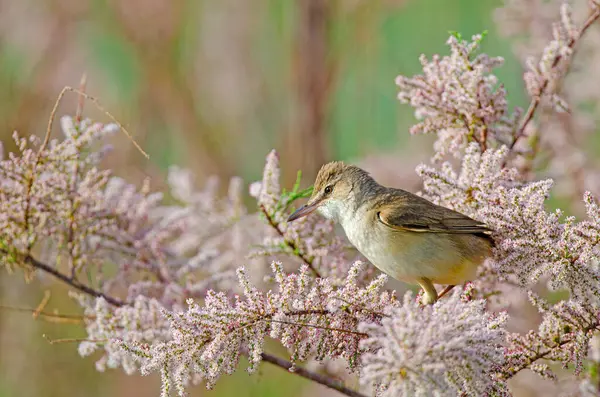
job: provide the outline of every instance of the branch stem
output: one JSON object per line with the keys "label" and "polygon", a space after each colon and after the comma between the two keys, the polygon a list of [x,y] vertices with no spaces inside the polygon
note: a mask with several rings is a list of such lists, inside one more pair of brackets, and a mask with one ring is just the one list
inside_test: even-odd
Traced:
{"label": "branch stem", "polygon": [[[334,390],[338,391],[338,392],[350,397],[366,397],[365,395],[344,386],[342,382],[335,381],[330,378],[305,369],[300,367],[296,367],[292,362],[272,355],[267,353],[261,353],[262,360],[289,371],[299,376],[315,382]],[[290,371],[291,367],[294,370]]]}
{"label": "branch stem", "polygon": [[[82,283],[76,279],[67,276],[51,266],[37,260],[30,255],[24,256],[24,262],[30,266],[50,274],[73,288],[91,296],[99,298],[100,297],[104,299],[111,304],[118,307],[124,306],[126,303],[116,298],[112,297]],[[9,255],[9,253],[5,250],[0,249],[0,254]]]}
{"label": "branch stem", "polygon": [[284,233],[279,226],[279,225],[271,216],[263,205],[260,206],[261,211],[265,216],[269,224],[283,239],[285,244],[292,250],[295,255],[308,265],[314,275],[318,278],[322,278],[318,270],[314,267],[313,260],[306,257],[306,256],[298,247],[295,242],[287,238]]}

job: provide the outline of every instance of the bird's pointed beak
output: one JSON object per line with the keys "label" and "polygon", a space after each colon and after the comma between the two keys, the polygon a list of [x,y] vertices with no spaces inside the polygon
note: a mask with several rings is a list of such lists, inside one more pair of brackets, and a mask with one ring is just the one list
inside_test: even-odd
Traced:
{"label": "bird's pointed beak", "polygon": [[321,202],[317,201],[314,203],[305,205],[301,207],[293,213],[288,217],[287,222],[291,222],[302,217],[304,217],[314,212],[318,207],[320,203]]}

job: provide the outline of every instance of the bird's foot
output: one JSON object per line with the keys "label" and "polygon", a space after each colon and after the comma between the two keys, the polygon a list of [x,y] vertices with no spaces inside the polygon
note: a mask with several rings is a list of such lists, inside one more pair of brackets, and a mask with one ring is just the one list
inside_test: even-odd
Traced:
{"label": "bird's foot", "polygon": [[424,294],[421,299],[421,302],[425,305],[429,305],[435,303],[438,299],[437,292],[432,282],[427,278],[421,278],[419,281],[419,285],[423,288]]}
{"label": "bird's foot", "polygon": [[426,292],[425,292],[423,296],[421,298],[421,303],[424,305],[429,305],[434,304],[437,300],[438,298]]}

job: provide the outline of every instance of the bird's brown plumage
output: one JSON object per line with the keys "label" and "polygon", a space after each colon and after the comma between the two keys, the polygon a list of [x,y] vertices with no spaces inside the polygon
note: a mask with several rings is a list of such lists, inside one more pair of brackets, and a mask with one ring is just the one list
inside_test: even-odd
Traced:
{"label": "bird's brown plumage", "polygon": [[435,204],[423,198],[406,191],[380,185],[365,171],[357,167],[339,162],[331,162],[322,167],[315,181],[313,193],[308,203],[289,217],[290,222],[317,210],[323,215],[340,223],[351,243],[377,267],[391,276],[403,281],[419,283],[426,292],[426,302],[432,303],[438,298],[434,284],[458,284],[475,278],[477,268],[491,253],[494,244],[491,236],[492,232],[486,225],[463,214]]}
{"label": "bird's brown plumage", "polygon": [[379,203],[378,219],[387,226],[394,229],[415,232],[461,234],[472,234],[487,240],[492,244],[494,243],[491,237],[492,231],[484,224],[458,212],[432,203],[423,198],[398,189],[390,189],[384,201]]}

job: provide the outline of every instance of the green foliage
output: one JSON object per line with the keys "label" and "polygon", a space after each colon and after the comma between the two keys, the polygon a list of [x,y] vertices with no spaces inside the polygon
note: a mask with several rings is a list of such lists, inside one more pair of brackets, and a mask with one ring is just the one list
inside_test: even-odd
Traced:
{"label": "green foliage", "polygon": [[451,29],[448,33],[452,36],[453,36],[458,40],[460,41],[463,40],[461,33],[457,31],[452,31]]}
{"label": "green foliage", "polygon": [[302,172],[298,170],[296,180],[294,185],[291,191],[288,191],[284,188],[282,191],[281,197],[276,207],[276,211],[288,209],[291,204],[300,199],[309,198],[312,194],[313,190],[313,186],[304,189],[300,189],[301,178],[302,176]]}

